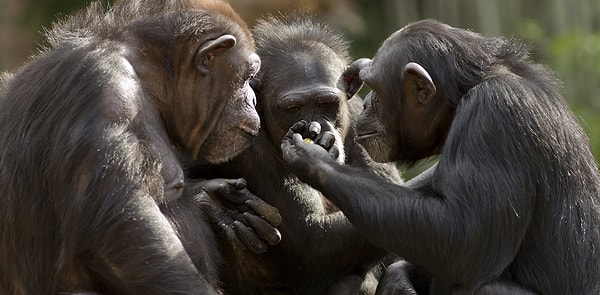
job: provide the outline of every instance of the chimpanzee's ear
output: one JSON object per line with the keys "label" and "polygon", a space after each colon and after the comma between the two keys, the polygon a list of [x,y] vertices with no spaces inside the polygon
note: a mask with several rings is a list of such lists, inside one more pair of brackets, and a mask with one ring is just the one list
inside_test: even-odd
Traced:
{"label": "chimpanzee's ear", "polygon": [[436,93],[436,88],[429,73],[420,65],[418,63],[410,62],[405,67],[402,77],[402,85],[404,95],[408,95],[416,99],[419,103],[424,104],[429,103]]}
{"label": "chimpanzee's ear", "polygon": [[371,60],[366,58],[361,58],[352,63],[342,74],[337,84],[338,89],[344,91],[347,96],[347,99],[351,99],[361,88],[363,84],[363,80],[360,78],[359,74],[360,70],[370,64]]}
{"label": "chimpanzee's ear", "polygon": [[213,40],[209,40],[203,43],[198,50],[194,59],[195,64],[197,69],[204,74],[208,74],[214,62],[215,56],[220,54],[235,46],[236,42],[236,38],[232,35],[223,35]]}

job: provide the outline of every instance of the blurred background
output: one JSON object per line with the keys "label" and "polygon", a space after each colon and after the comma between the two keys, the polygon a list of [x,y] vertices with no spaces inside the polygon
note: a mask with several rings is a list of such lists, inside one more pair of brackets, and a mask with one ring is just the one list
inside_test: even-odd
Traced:
{"label": "blurred background", "polygon": [[[596,0],[229,0],[251,27],[261,15],[273,14],[299,8],[321,14],[325,19],[345,33],[351,41],[353,57],[372,57],[383,40],[393,32],[410,22],[425,18],[434,18],[454,26],[470,29],[489,36],[513,36],[523,40],[533,46],[533,59],[550,66],[564,82],[564,94],[590,138],[596,158],[600,158],[600,1]],[[14,71],[34,53],[39,44],[43,44],[42,31],[55,20],[85,6],[91,0],[0,0],[0,71]]]}

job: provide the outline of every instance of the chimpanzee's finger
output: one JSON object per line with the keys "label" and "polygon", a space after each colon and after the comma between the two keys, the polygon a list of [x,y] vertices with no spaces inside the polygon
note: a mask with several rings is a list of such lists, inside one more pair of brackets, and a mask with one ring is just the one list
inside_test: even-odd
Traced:
{"label": "chimpanzee's finger", "polygon": [[330,148],[334,145],[335,141],[335,136],[333,132],[329,131],[325,131],[316,141],[316,143],[324,148],[329,151]]}
{"label": "chimpanzee's finger", "polygon": [[230,184],[227,180],[223,179],[213,179],[206,181],[203,185],[202,189],[211,196],[214,196],[214,194],[218,194],[220,195],[227,194],[230,190],[230,186],[233,184]]}
{"label": "chimpanzee's finger", "polygon": [[275,226],[279,226],[282,221],[282,216],[277,208],[270,205],[259,199],[252,199],[244,201],[246,205],[252,209],[255,213],[263,218],[268,221],[271,225]]}
{"label": "chimpanzee's finger", "polygon": [[338,89],[343,89],[346,94],[348,99],[352,98],[355,94],[359,91],[363,84],[363,80],[361,79],[359,74],[361,69],[362,69],[372,62],[371,60],[366,58],[362,58],[357,60],[350,65],[346,69],[342,74],[340,78],[337,83]]}
{"label": "chimpanzee's finger", "polygon": [[248,190],[246,189],[247,181],[243,178],[239,178],[237,179],[232,179],[228,180],[229,184],[229,189],[220,196],[225,199],[229,202],[236,205],[240,205],[244,203],[247,199],[253,199],[258,198]]}
{"label": "chimpanzee's finger", "polygon": [[340,153],[338,148],[334,145],[328,150],[328,153],[331,157],[333,159],[337,159],[339,157]]}
{"label": "chimpanzee's finger", "polygon": [[293,133],[300,133],[300,134],[304,133],[307,127],[308,123],[308,122],[304,120],[300,120],[294,124],[289,128],[289,131],[293,131]]}
{"label": "chimpanzee's finger", "polygon": [[228,225],[223,221],[222,221],[217,224],[217,227],[225,234],[226,238],[226,239],[231,245],[234,249],[246,249],[246,247],[243,242],[239,239],[233,227]]}
{"label": "chimpanzee's finger", "polygon": [[292,137],[292,141],[294,145],[299,146],[307,144],[304,140],[302,135],[298,133],[294,133]]}
{"label": "chimpanzee's finger", "polygon": [[243,178],[239,178],[234,180],[234,187],[236,190],[240,190],[245,189],[247,185],[247,181]]}
{"label": "chimpanzee's finger", "polygon": [[[285,141],[289,141],[287,143],[288,145],[292,145],[293,143],[293,138],[295,134],[301,134],[295,131],[291,128],[289,128],[282,141],[282,146]],[[282,147],[283,149],[283,146]]]}
{"label": "chimpanzee's finger", "polygon": [[256,234],[245,225],[241,222],[236,220],[233,224],[233,227],[237,235],[244,245],[249,249],[256,253],[265,253],[268,247],[263,240],[259,238]]}
{"label": "chimpanzee's finger", "polygon": [[255,232],[257,233],[259,237],[266,241],[271,247],[277,244],[281,241],[281,235],[277,228],[276,228],[270,224],[262,218],[252,214],[246,212],[243,215],[247,225]]}
{"label": "chimpanzee's finger", "polygon": [[304,137],[312,138],[314,141],[321,132],[321,125],[319,122],[313,121],[308,126],[308,134]]}

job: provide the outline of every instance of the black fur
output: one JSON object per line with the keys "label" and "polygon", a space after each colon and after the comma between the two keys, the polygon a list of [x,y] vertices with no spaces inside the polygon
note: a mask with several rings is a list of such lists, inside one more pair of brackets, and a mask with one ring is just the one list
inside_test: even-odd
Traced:
{"label": "black fur", "polygon": [[[368,134],[360,126],[374,126],[368,122],[378,121],[387,126],[385,136],[376,141],[394,142],[387,151],[375,150],[383,145],[359,136],[369,152],[389,153],[389,159],[411,163],[425,156],[440,153],[439,164],[403,186],[386,182],[351,167],[340,165],[329,159],[317,160],[313,151],[287,137],[283,143],[284,160],[299,178],[320,190],[342,210],[357,229],[372,242],[391,251],[434,274],[431,294],[489,292],[527,294],[533,291],[543,294],[600,294],[600,199],[600,176],[586,136],[560,94],[559,84],[548,69],[529,60],[527,48],[513,41],[501,38],[487,38],[471,32],[428,20],[408,25],[388,38],[370,63],[359,72],[373,90],[366,100],[367,108],[358,120],[358,134]],[[428,112],[411,108],[414,98],[406,96],[401,83],[405,65],[410,62],[420,63],[430,75],[437,90]],[[418,113],[433,115],[418,117],[419,122],[406,122],[404,117]],[[430,129],[437,130],[428,141],[415,141]],[[452,125],[438,122],[437,117],[450,115]],[[442,142],[424,148],[415,142]]]}
{"label": "black fur", "polygon": [[[358,292],[364,279],[364,273],[387,253],[374,247],[357,233],[346,217],[317,191],[298,181],[283,165],[280,149],[280,141],[289,127],[300,119],[319,122],[323,131],[335,133],[344,142],[337,142],[345,157],[340,160],[374,177],[380,176],[397,182],[401,181],[395,166],[374,163],[354,141],[354,120],[362,108],[360,98],[348,99],[344,92],[336,88],[337,81],[348,62],[348,44],[342,36],[315,18],[299,14],[292,14],[281,18],[269,17],[261,20],[253,31],[258,53],[262,60],[262,66],[257,77],[258,108],[262,124],[261,130],[252,147],[224,165],[212,168],[209,176],[247,178],[249,190],[280,210],[283,222],[279,228],[282,234],[282,242],[260,255],[237,249],[225,254],[229,268],[223,276],[226,293],[238,294],[338,294],[342,288]],[[208,172],[204,166],[202,172]],[[228,249],[227,244],[222,249]]]}
{"label": "black fur", "polygon": [[[248,59],[253,53],[252,41],[246,26],[230,16],[231,8],[222,2],[166,1],[135,1],[131,0],[106,9],[96,2],[82,12],[56,24],[48,33],[48,46],[10,78],[4,79],[0,107],[0,269],[0,294],[57,294],[61,292],[101,292],[111,294],[214,294],[218,293],[216,246],[212,232],[199,208],[183,197],[170,204],[174,212],[170,221],[178,225],[174,230],[157,205],[169,202],[165,186],[183,177],[178,157],[205,158],[204,140],[212,137],[211,116],[224,106],[237,111],[236,116],[220,121],[226,127],[252,122],[258,129],[258,114],[242,99],[248,95],[235,87],[243,88]],[[190,57],[205,39],[225,34],[236,35],[236,46],[219,52],[228,57],[226,63],[241,63],[232,70],[210,69],[211,78],[217,81],[222,76],[228,87],[215,87],[201,78]],[[224,139],[216,149],[228,150],[228,157],[250,144],[250,135],[216,133]],[[187,234],[186,242],[195,243],[193,250],[187,254],[177,234]],[[198,127],[197,134],[191,134],[186,124]],[[222,61],[220,56],[213,59],[215,65]],[[199,84],[187,83],[190,76]],[[229,144],[224,140],[231,140],[239,145]]]}

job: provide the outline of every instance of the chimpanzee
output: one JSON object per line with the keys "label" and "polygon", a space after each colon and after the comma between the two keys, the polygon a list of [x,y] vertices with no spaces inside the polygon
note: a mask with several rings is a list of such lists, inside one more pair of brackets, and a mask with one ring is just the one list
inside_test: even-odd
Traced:
{"label": "chimpanzee", "polygon": [[3,73],[0,73],[0,99],[3,95],[3,92],[6,86],[12,77],[13,76],[12,73],[5,72],[1,72]]}
{"label": "chimpanzee", "polygon": [[[210,226],[192,197],[182,197],[186,188],[180,163],[192,159],[213,163],[225,161],[249,146],[258,132],[260,122],[255,107],[255,95],[248,82],[260,68],[260,59],[255,53],[250,31],[228,4],[218,1],[140,1],[130,0],[106,10],[99,2],[57,24],[47,33],[48,47],[13,75],[2,75],[0,106],[0,294],[51,294],[86,291],[114,294],[215,294],[219,292],[216,280],[218,259],[215,239]],[[204,184],[204,195],[195,196],[206,202],[206,195],[224,195],[226,203],[233,200],[233,210],[240,203],[259,210],[255,214],[275,217],[277,213],[248,193],[243,180],[216,179]],[[274,244],[276,233],[265,220],[255,228]],[[159,203],[170,216],[170,221],[160,212]],[[189,255],[184,249],[182,241],[189,247]]]}
{"label": "chimpanzee", "polygon": [[439,163],[403,186],[384,181],[350,166],[338,165],[323,148],[303,141],[299,132],[306,132],[307,122],[295,124],[282,141],[283,157],[288,168],[304,181],[318,189],[346,214],[354,226],[370,241],[393,252],[432,274],[431,294],[529,294],[600,294],[600,176],[586,136],[559,92],[556,80],[547,68],[529,60],[527,47],[513,40],[489,37],[429,20],[422,20],[408,25],[390,36],[378,50],[372,61],[360,60],[344,75],[349,86],[354,88],[364,80],[371,89],[365,100],[365,108],[358,119],[356,139],[375,160],[412,163],[430,155],[439,154]]}
{"label": "chimpanzee", "polygon": [[250,191],[278,209],[282,217],[282,224],[278,227],[282,236],[281,243],[260,255],[244,250],[242,246],[231,249],[228,244],[221,247],[228,267],[222,278],[226,294],[323,294],[327,292],[339,295],[337,287],[351,288],[344,283],[358,282],[354,288],[359,289],[362,276],[369,267],[379,261],[386,252],[376,248],[359,235],[343,214],[316,190],[298,181],[283,164],[280,147],[281,140],[290,126],[300,119],[313,121],[311,128],[314,142],[328,147],[335,142],[337,146],[336,162],[352,166],[375,178],[389,181],[402,182],[395,165],[375,163],[353,139],[355,118],[362,108],[362,101],[357,97],[349,100],[345,92],[337,88],[339,77],[349,62],[348,43],[343,36],[315,16],[297,12],[291,12],[281,17],[268,16],[260,20],[253,31],[258,53],[262,61],[261,69],[252,84],[257,94],[257,109],[261,118],[262,126],[252,146],[230,161],[217,167],[200,167],[201,172],[214,176],[246,178]]}

